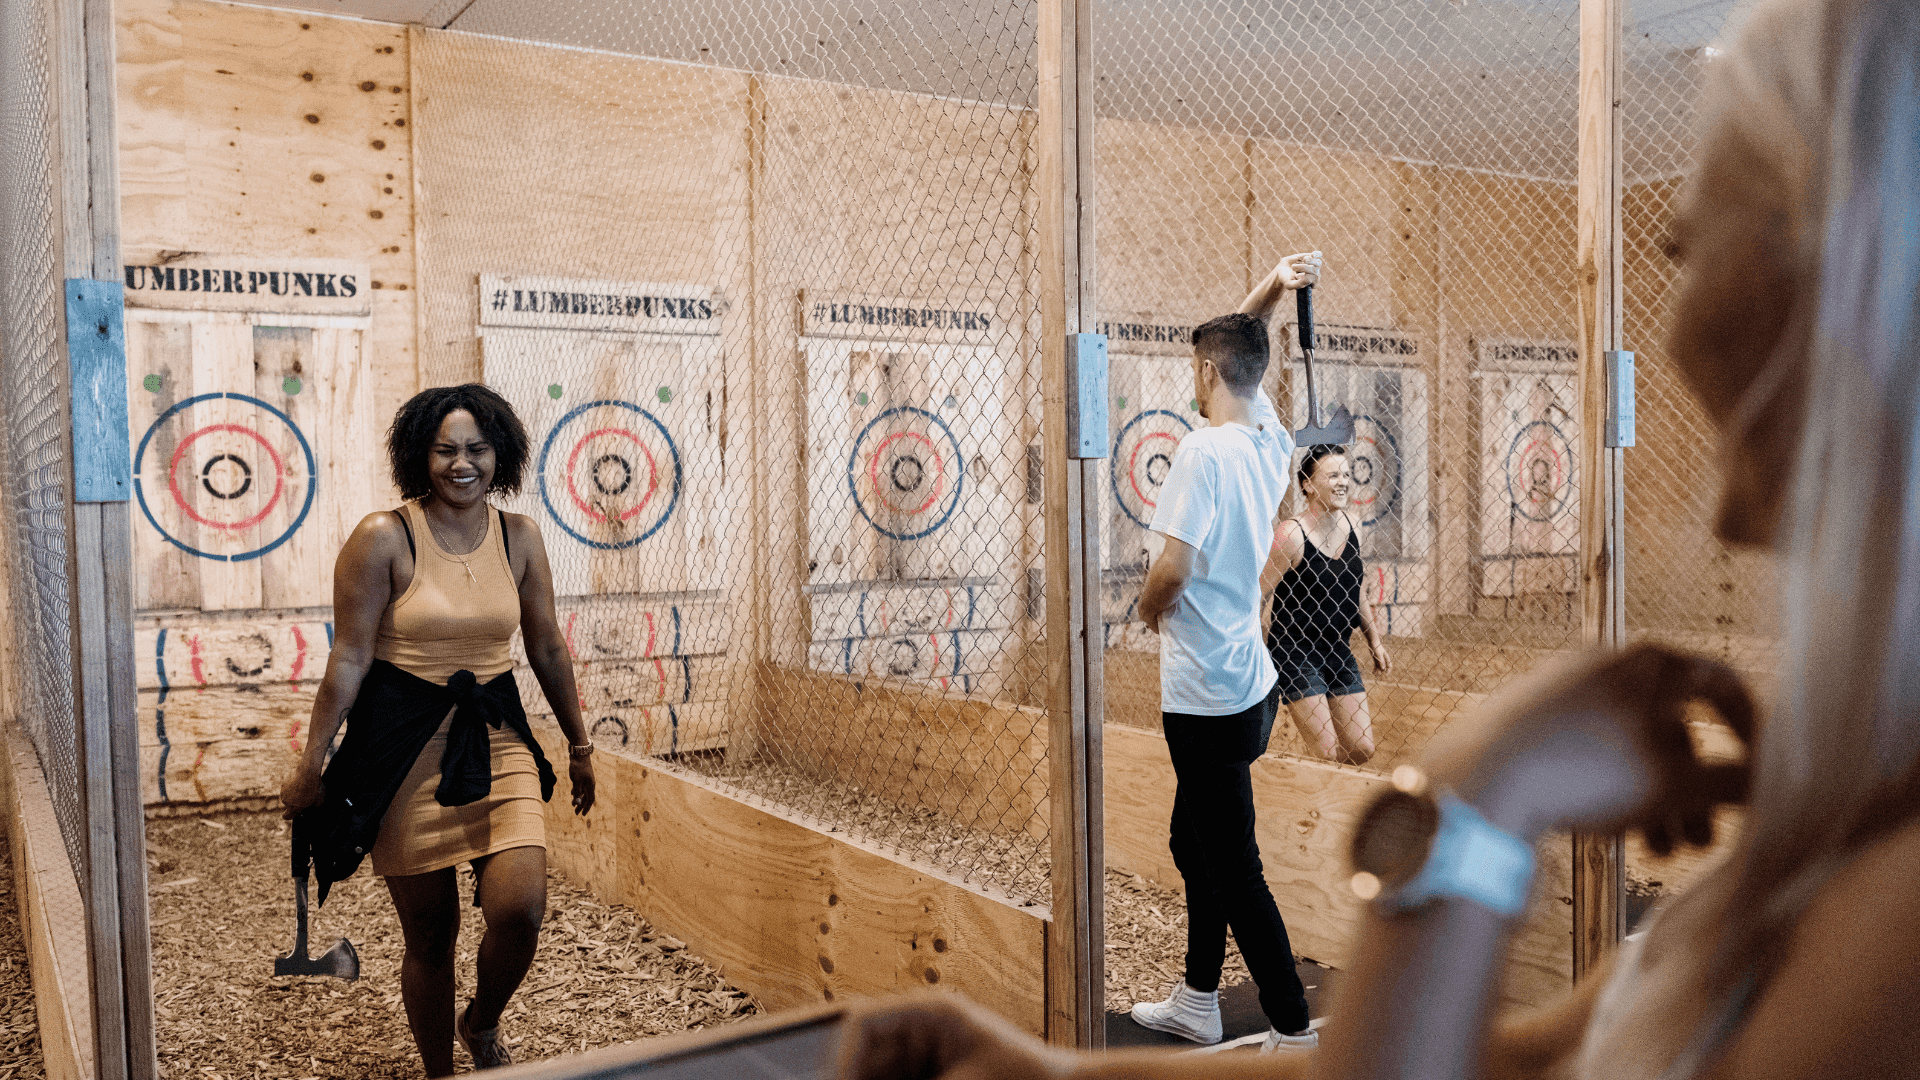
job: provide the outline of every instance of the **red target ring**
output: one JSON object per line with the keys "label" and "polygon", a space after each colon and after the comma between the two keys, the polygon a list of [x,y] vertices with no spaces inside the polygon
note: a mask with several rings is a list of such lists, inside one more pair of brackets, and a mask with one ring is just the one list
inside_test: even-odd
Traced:
{"label": "red target ring", "polygon": [[[178,443],[168,465],[168,490],[178,506],[191,520],[211,528],[226,531],[235,531],[250,528],[265,519],[281,499],[285,488],[284,461],[273,446],[256,431],[243,425],[229,423],[208,425],[191,433]],[[273,464],[274,490],[258,512],[242,520],[227,523],[211,519],[197,512],[180,487],[179,467],[190,446],[202,437],[221,432],[235,433],[251,439],[266,453]],[[236,455],[223,452],[208,460],[201,471],[206,474],[219,459],[233,460],[246,470],[244,459]],[[219,497],[237,497],[247,489],[244,485],[232,496],[214,492]],[[214,491],[209,476],[203,475],[202,480],[210,492]],[[251,485],[252,472],[248,469],[246,485]]]}
{"label": "red target ring", "polygon": [[[932,439],[918,432],[908,430],[894,432],[883,439],[868,459],[868,475],[875,496],[890,512],[908,514],[922,513],[939,501],[944,490],[945,462]],[[930,494],[917,506],[909,508],[896,505],[888,495],[888,486],[910,494],[916,492],[926,480],[925,465],[916,457],[906,453],[893,458],[884,484],[880,474],[880,465],[891,447],[902,439],[909,439],[922,445],[933,464]],[[903,479],[900,473],[904,464],[911,464],[917,472],[913,475]]]}
{"label": "red target ring", "polygon": [[[1141,437],[1129,454],[1128,471],[1128,480],[1135,494],[1146,508],[1157,508],[1157,500],[1141,489],[1138,461],[1142,449],[1150,442],[1161,440],[1173,443],[1176,450],[1179,440],[1168,432],[1151,432]],[[1151,468],[1154,461],[1163,458],[1169,463],[1167,467],[1171,468],[1172,450],[1163,453],[1156,453],[1148,458],[1147,467]],[[1156,492],[1164,480],[1164,475],[1158,480],[1149,475],[1149,484]]]}
{"label": "red target ring", "polygon": [[[575,482],[579,458],[592,440],[602,436],[617,436],[630,442],[645,459],[648,477],[646,491],[633,506],[617,515],[617,520],[624,522],[639,514],[653,498],[658,489],[658,464],[651,451],[637,435],[624,428],[604,427],[586,433],[576,441],[567,459],[565,478],[568,496],[577,508],[594,520],[603,523],[615,520],[582,497]],[[619,455],[603,455],[593,462],[593,483],[609,496],[622,494],[633,484],[633,465]],[[610,461],[626,470],[618,489],[607,488],[600,478],[601,467]]]}

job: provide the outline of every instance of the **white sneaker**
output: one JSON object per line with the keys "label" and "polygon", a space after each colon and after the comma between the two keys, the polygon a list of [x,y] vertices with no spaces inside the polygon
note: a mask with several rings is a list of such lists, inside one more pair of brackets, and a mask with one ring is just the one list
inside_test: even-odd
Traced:
{"label": "white sneaker", "polygon": [[1222,1024],[1217,991],[1205,993],[1192,989],[1182,981],[1177,983],[1165,1001],[1150,1003],[1136,1003],[1131,1010],[1132,1019],[1143,1027],[1175,1035],[1205,1045],[1217,1043],[1222,1039]]}
{"label": "white sneaker", "polygon": [[1284,1035],[1271,1027],[1260,1048],[1260,1053],[1274,1053],[1298,1050],[1310,1050],[1318,1047],[1318,1031],[1311,1029],[1300,1035]]}

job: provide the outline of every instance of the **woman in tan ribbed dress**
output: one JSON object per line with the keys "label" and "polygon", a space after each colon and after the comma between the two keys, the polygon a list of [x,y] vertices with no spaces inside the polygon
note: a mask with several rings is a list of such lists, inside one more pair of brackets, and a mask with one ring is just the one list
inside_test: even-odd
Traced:
{"label": "woman in tan ribbed dress", "polygon": [[[401,995],[428,1076],[451,1076],[456,1035],[480,1068],[510,1063],[499,1019],[533,959],[546,901],[543,787],[551,790],[553,773],[527,730],[512,677],[511,635],[520,629],[530,665],[572,747],[568,763],[574,812],[585,815],[595,799],[590,742],[581,719],[570,659],[555,615],[552,575],[536,522],[489,506],[491,492],[517,492],[529,450],[527,434],[506,400],[482,385],[424,390],[400,409],[387,440],[394,481],[407,501],[400,509],[365,517],[344,545],[335,568],[335,642],[314,708],[307,749],[282,790],[290,815],[345,802],[349,809],[390,793],[383,815],[364,823],[375,873],[385,878],[406,936]],[[460,915],[455,866],[471,862],[487,929],[478,950],[475,997],[455,1016],[454,950]],[[322,785],[326,749],[351,710],[353,723]],[[425,741],[408,768],[406,754]]]}

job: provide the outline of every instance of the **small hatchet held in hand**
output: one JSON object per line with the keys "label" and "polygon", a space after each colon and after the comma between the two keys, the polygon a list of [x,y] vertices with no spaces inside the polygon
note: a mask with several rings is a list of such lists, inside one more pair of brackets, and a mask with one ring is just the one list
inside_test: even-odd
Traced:
{"label": "small hatchet held in hand", "polygon": [[1296,303],[1299,338],[1304,358],[1307,395],[1307,426],[1295,431],[1297,446],[1331,445],[1350,446],[1354,438],[1355,428],[1354,419],[1345,405],[1336,405],[1331,415],[1323,423],[1314,368],[1315,338],[1312,305],[1313,287],[1309,285],[1296,291]]}
{"label": "small hatchet held in hand", "polygon": [[302,815],[295,818],[292,824],[292,873],[297,916],[296,938],[292,954],[274,959],[274,976],[314,975],[334,977],[353,982],[359,975],[359,962],[356,949],[344,936],[319,957],[309,957],[308,908],[309,868],[313,857]]}

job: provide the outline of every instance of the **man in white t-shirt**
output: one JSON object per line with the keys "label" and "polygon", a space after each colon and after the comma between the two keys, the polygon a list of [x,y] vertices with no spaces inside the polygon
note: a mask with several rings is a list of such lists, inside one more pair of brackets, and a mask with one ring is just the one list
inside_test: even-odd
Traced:
{"label": "man in white t-shirt", "polygon": [[1260,1002],[1272,1026],[1262,1050],[1307,1048],[1317,1044],[1283,920],[1265,880],[1255,837],[1249,764],[1263,753],[1274,721],[1276,672],[1264,639],[1260,577],[1273,541],[1274,523],[1292,477],[1293,440],[1260,383],[1270,360],[1265,319],[1284,294],[1317,281],[1322,256],[1314,252],[1289,256],[1249,295],[1240,312],[1209,321],[1193,331],[1195,396],[1208,423],[1180,440],[1150,528],[1165,537],[1165,549],[1150,569],[1138,606],[1143,622],[1160,634],[1163,725],[1177,780],[1169,846],[1187,887],[1188,933],[1185,978],[1163,1002],[1135,1004],[1131,1015],[1142,1025],[1208,1044],[1223,1037],[1217,995],[1229,927],[1260,990]]}

